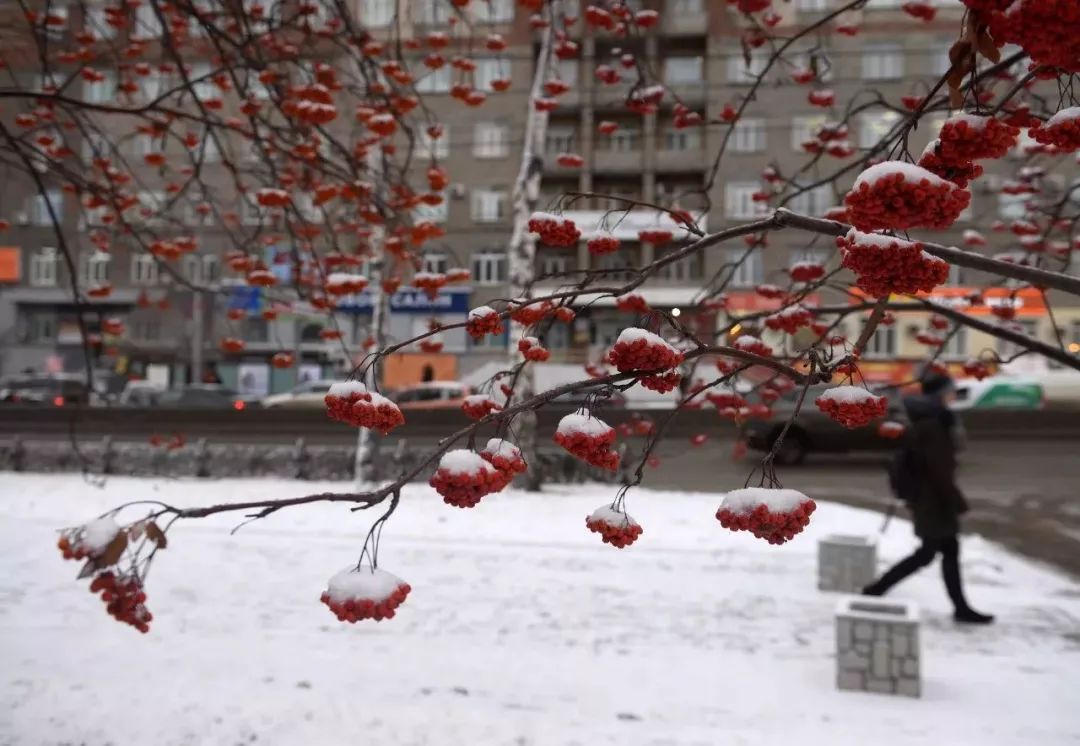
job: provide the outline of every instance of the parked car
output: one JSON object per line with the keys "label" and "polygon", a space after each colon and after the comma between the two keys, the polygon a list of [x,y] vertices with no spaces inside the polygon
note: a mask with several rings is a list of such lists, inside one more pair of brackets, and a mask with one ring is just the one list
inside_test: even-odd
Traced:
{"label": "parked car", "polygon": [[92,397],[88,386],[80,377],[72,375],[57,374],[55,375],[23,376],[11,377],[0,382],[0,402],[11,404],[64,406],[69,405],[88,405]]}
{"label": "parked car", "polygon": [[950,408],[956,411],[975,409],[1043,409],[1045,398],[1044,387],[1036,381],[994,376],[983,380],[965,379],[956,383],[956,397]]}
{"label": "parked car", "polygon": [[[831,385],[810,386],[802,410],[791,426],[776,456],[777,464],[797,464],[803,462],[809,453],[842,453],[854,451],[891,451],[897,446],[897,440],[878,435],[879,420],[863,428],[848,429],[819,410],[814,403],[816,397],[832,386]],[[767,452],[772,448],[792,413],[801,387],[786,393],[772,405],[773,416],[770,420],[750,419],[742,427],[748,447]],[[888,410],[886,419],[899,422],[906,425],[908,421],[901,402],[902,396],[896,389],[885,389],[878,392],[888,398]]]}
{"label": "parked car", "polygon": [[265,408],[288,409],[321,409],[325,408],[324,398],[330,387],[336,381],[330,380],[309,380],[296,386],[289,391],[264,397],[261,401],[261,405]]}
{"label": "parked car", "polygon": [[388,394],[389,398],[395,402],[402,409],[410,409],[414,410],[455,408],[460,407],[464,398],[472,392],[471,388],[457,381],[433,381],[404,387]]}
{"label": "parked car", "polygon": [[174,408],[232,408],[239,411],[252,405],[233,390],[219,384],[190,384],[163,392],[157,398],[157,405],[161,407]]}
{"label": "parked car", "polygon": [[551,404],[578,408],[595,401],[602,403],[603,407],[623,408],[627,406],[627,397],[618,391],[614,391],[603,397],[598,397],[595,390],[575,390],[561,395],[551,400]]}
{"label": "parked car", "polygon": [[167,390],[164,385],[146,380],[133,380],[126,384],[117,401],[120,406],[143,407],[157,406],[159,397]]}

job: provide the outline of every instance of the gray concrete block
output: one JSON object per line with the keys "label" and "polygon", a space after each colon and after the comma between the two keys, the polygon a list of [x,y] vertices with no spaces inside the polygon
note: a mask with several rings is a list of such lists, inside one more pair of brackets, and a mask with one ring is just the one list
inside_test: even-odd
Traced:
{"label": "gray concrete block", "polygon": [[866,690],[875,693],[894,693],[897,687],[891,679],[880,679],[872,678],[867,680],[866,685]]}
{"label": "gray concrete block", "polygon": [[917,697],[921,697],[921,690],[920,681],[916,679],[901,679],[896,686],[896,693],[904,696]]}
{"label": "gray concrete block", "polygon": [[887,642],[880,640],[875,642],[873,649],[872,662],[871,670],[874,677],[882,678],[890,676],[890,650]]}
{"label": "gray concrete block", "polygon": [[865,680],[863,674],[855,672],[843,671],[839,671],[837,679],[837,687],[842,690],[848,690],[861,691],[865,690]]}
{"label": "gray concrete block", "polygon": [[871,640],[873,637],[873,629],[871,623],[864,621],[856,621],[854,627],[854,635],[856,640]]}

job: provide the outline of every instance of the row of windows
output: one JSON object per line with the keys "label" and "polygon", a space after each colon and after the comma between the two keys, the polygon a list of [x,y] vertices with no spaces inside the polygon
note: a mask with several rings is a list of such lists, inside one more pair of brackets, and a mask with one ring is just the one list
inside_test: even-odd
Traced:
{"label": "row of windows", "polygon": [[[29,257],[28,282],[32,287],[53,287],[58,285],[60,258],[56,248],[44,247]],[[208,285],[218,281],[220,274],[218,258],[212,255],[188,255],[183,258],[181,273],[186,280],[197,285]],[[78,279],[82,286],[90,286],[110,281],[112,257],[103,251],[81,256],[78,262]],[[146,254],[131,255],[129,277],[132,285],[145,287],[157,285],[164,274],[153,256]]]}

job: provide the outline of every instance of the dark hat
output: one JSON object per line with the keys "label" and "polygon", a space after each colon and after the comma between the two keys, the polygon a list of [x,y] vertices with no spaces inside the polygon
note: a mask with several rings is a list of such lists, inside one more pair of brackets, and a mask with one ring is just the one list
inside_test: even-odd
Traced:
{"label": "dark hat", "polygon": [[923,379],[921,383],[923,393],[927,395],[934,395],[942,393],[954,387],[954,383],[952,378],[945,374],[933,372],[927,374]]}

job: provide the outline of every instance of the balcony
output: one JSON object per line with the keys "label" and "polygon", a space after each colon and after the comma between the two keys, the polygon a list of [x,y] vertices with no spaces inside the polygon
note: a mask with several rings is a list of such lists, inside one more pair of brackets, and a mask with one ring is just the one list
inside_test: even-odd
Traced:
{"label": "balcony", "polygon": [[625,174],[629,173],[638,174],[643,170],[643,153],[639,151],[598,151],[594,152],[592,172],[597,175],[618,174]]}
{"label": "balcony", "polygon": [[667,36],[679,37],[694,36],[703,36],[708,34],[708,16],[702,11],[701,13],[680,15],[676,13],[666,13],[662,15],[662,33]]}
{"label": "balcony", "polygon": [[709,168],[711,164],[702,147],[682,150],[661,149],[656,152],[655,171],[660,172],[700,172]]}

